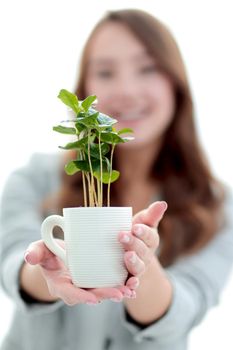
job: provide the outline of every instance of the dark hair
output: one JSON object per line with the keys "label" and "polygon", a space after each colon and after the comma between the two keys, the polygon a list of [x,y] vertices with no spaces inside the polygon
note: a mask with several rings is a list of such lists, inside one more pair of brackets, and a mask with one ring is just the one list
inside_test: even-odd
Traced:
{"label": "dark hair", "polygon": [[[193,103],[183,61],[178,47],[168,28],[158,20],[144,11],[127,9],[109,12],[96,26],[89,37],[83,52],[79,79],[75,90],[79,98],[83,99],[85,95],[86,63],[88,56],[89,45],[98,30],[106,23],[114,21],[127,27],[143,44],[159,64],[161,69],[169,76],[173,84],[176,98],[176,108],[174,117],[164,136],[162,146],[153,166],[153,176],[159,183],[163,200],[168,202],[168,209],[160,225],[159,230],[161,241],[160,261],[165,266],[169,265],[182,255],[191,253],[203,247],[214,235],[217,231],[219,223],[219,216],[222,205],[223,193],[221,185],[214,179],[198,142],[194,121]],[[64,175],[64,192],[68,194],[62,197],[61,208],[65,203],[65,197],[70,199],[69,205],[76,206],[81,197],[81,186],[77,186],[77,191],[68,191],[69,183],[74,183],[74,178],[72,180]]]}

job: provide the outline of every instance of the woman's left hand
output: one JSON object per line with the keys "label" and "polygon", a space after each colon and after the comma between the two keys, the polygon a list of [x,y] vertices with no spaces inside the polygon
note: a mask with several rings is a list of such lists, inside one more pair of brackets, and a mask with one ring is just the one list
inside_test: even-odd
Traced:
{"label": "woman's left hand", "polygon": [[[167,202],[153,202],[147,209],[143,210],[136,214],[133,218],[132,227],[132,231],[121,231],[119,234],[119,240],[122,244],[125,250],[124,260],[128,271],[131,276],[126,282],[126,286],[133,290],[135,289],[135,285],[138,285],[140,276],[145,272],[155,256],[155,252],[159,245],[159,236],[157,230],[158,225],[164,214],[167,208]],[[135,291],[134,293],[135,297],[136,295]]]}

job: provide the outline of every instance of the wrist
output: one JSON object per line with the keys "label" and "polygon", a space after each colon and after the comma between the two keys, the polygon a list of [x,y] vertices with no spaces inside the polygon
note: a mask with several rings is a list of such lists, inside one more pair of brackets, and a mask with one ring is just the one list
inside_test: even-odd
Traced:
{"label": "wrist", "polygon": [[161,318],[166,313],[170,306],[172,299],[172,285],[170,281],[167,277],[165,272],[158,260],[156,256],[155,256],[146,270],[143,274],[139,276],[139,286],[136,291],[136,299],[129,299],[125,300],[125,304],[128,311],[131,316],[137,321],[143,324],[149,324]]}

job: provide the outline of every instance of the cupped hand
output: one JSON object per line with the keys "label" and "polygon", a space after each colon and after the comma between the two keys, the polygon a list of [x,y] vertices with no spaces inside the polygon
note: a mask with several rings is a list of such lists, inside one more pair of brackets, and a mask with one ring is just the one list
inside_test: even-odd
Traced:
{"label": "cupped hand", "polygon": [[125,251],[124,257],[124,261],[128,271],[131,276],[127,281],[126,285],[130,287],[132,281],[137,284],[139,284],[140,276],[146,271],[148,267],[151,263],[155,256],[155,252],[159,245],[159,236],[157,230],[158,225],[164,214],[167,208],[167,202],[153,202],[148,208],[137,213],[133,218],[131,231],[121,231],[119,234],[119,240],[122,244]]}
{"label": "cupped hand", "polygon": [[[40,265],[42,273],[46,281],[49,292],[55,299],[61,299],[68,305],[74,305],[82,303],[91,304],[96,304],[105,299],[110,299],[113,301],[120,301],[125,297],[135,297],[134,291],[137,286],[137,280],[132,279],[125,286],[121,286],[114,288],[98,288],[86,289],[75,286],[72,282],[71,276],[65,264],[58,258],[47,248],[42,240],[40,240],[30,244],[25,253],[25,261],[32,265]],[[60,240],[56,241],[64,248],[64,241]]]}

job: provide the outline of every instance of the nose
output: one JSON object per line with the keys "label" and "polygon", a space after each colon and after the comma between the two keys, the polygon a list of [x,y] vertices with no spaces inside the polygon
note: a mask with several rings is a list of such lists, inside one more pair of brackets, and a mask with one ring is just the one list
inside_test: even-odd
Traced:
{"label": "nose", "polygon": [[117,78],[115,82],[114,91],[115,91],[115,95],[118,99],[123,100],[133,100],[137,98],[140,93],[140,87],[137,81],[131,75],[126,72],[125,72],[120,75]]}

